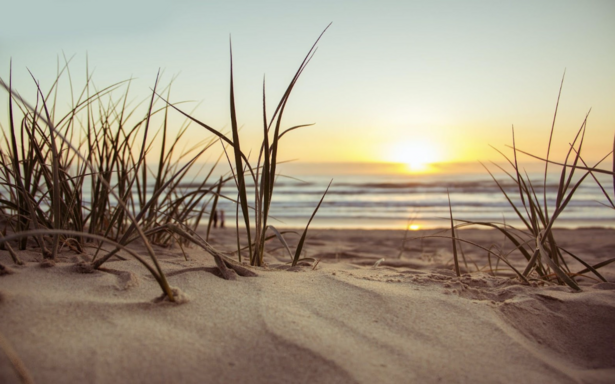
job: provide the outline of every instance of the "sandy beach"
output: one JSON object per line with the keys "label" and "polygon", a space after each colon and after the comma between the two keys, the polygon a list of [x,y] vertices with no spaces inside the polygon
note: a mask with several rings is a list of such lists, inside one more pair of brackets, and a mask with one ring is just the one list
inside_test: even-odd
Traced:
{"label": "sandy beach", "polygon": [[203,384],[309,384],[554,383],[615,384],[615,151],[613,106],[615,102],[615,1],[361,1],[134,1],[90,2],[8,1],[0,28],[0,256],[0,384]]}
{"label": "sandy beach", "polygon": [[[154,248],[172,286],[179,288],[187,300],[180,304],[154,301],[162,292],[145,268],[133,259],[108,261],[100,272],[78,273],[75,263],[92,260],[93,248],[80,255],[64,248],[54,267],[41,267],[41,255],[36,248],[19,253],[26,265],[14,266],[6,250],[0,252],[0,263],[11,270],[0,277],[0,343],[5,352],[0,352],[0,383],[21,383],[14,366],[22,367],[35,383],[450,383],[611,383],[615,381],[615,268],[610,266],[600,269],[608,284],[589,277],[578,279],[583,292],[573,292],[570,288],[541,282],[522,283],[508,268],[489,268],[486,253],[464,246],[468,267],[460,278],[454,275],[450,239],[409,239],[426,233],[404,231],[311,229],[304,253],[319,262],[290,268],[288,256],[276,238],[267,245],[266,267],[251,269],[259,275],[226,281],[198,267],[214,267],[212,256],[194,246],[186,249],[187,260],[178,247]],[[615,230],[594,228],[555,231],[561,245],[591,264],[610,259],[615,251]],[[499,245],[510,248],[501,234],[488,230],[462,230],[459,236],[486,246]],[[211,244],[222,251],[232,251],[235,238],[234,228],[212,231]],[[135,244],[134,249],[145,256],[144,249]],[[571,262],[572,271],[583,269]]]}

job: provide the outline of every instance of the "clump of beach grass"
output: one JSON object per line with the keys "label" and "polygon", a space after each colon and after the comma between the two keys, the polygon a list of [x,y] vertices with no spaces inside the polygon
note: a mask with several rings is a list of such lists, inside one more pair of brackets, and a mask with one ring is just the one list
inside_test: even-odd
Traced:
{"label": "clump of beach grass", "polygon": [[[178,171],[170,175],[168,170],[178,165],[171,160],[176,141],[165,151],[166,129],[166,113],[162,133],[161,159],[152,196],[146,200],[148,169],[145,156],[151,145],[147,138],[152,117],[165,109],[153,110],[154,92],[145,118],[131,127],[127,126],[128,118],[136,111],[127,109],[128,87],[123,97],[117,101],[109,96],[121,83],[90,93],[90,75],[76,101],[71,87],[72,106],[67,115],[56,117],[56,97],[60,76],[66,71],[71,84],[67,60],[50,91],[45,95],[36,80],[37,99],[34,105],[27,102],[13,89],[11,75],[8,84],[0,79],[0,85],[9,92],[9,136],[5,135],[7,149],[0,149],[0,175],[4,196],[0,210],[4,223],[13,233],[0,239],[7,249],[11,249],[10,240],[17,240],[19,249],[24,250],[29,237],[40,247],[44,260],[55,260],[61,243],[77,252],[83,252],[89,238],[104,243],[116,244],[116,250],[122,249],[136,238],[142,239],[154,265],[137,258],[153,275],[169,298],[173,299],[172,293],[145,232],[161,222],[179,220],[172,209],[176,187],[168,188],[174,180],[181,180],[185,173],[207,146]],[[91,182],[90,201],[85,201],[84,184]],[[107,257],[94,261],[94,267],[99,268]],[[21,118],[18,124],[15,106],[21,111]],[[135,158],[135,143],[142,144]],[[75,137],[81,131],[85,133],[85,137]],[[109,95],[106,103],[101,99]],[[136,140],[140,132],[142,139]],[[185,132],[181,130],[178,138]]]}
{"label": "clump of beach grass", "polygon": [[[8,83],[0,78],[0,84],[8,93],[8,133],[3,129],[6,148],[0,148],[1,220],[13,232],[0,237],[0,244],[9,250],[15,264],[21,263],[10,242],[17,242],[18,249],[24,250],[30,239],[40,249],[45,260],[55,260],[61,245],[80,253],[95,240],[97,249],[92,262],[81,270],[96,270],[122,250],[138,260],[157,281],[168,300],[175,301],[173,292],[153,250],[152,244],[166,247],[172,244],[195,243],[213,256],[221,277],[232,279],[231,270],[242,276],[255,276],[253,272],[242,266],[240,230],[237,222],[237,263],[208,244],[209,229],[219,198],[231,200],[241,209],[246,231],[250,265],[262,266],[266,241],[276,236],[290,251],[282,233],[268,223],[277,172],[279,140],[287,133],[307,125],[295,126],[282,130],[282,117],[290,95],[301,74],[313,56],[323,31],[306,56],[278,104],[274,114],[268,120],[264,82],[263,87],[263,140],[256,165],[251,163],[241,149],[234,97],[232,54],[231,50],[230,102],[232,139],[198,120],[170,101],[170,86],[160,90],[158,74],[150,98],[142,102],[147,104],[146,116],[130,124],[140,105],[129,107],[130,79],[99,90],[94,86],[86,64],[86,85],[76,96],[67,59],[48,93],[44,93],[32,74],[37,93],[35,104],[29,103],[12,88],[12,67]],[[218,141],[232,149],[231,174],[211,184],[207,183],[220,159],[198,185],[186,189],[182,184],[189,171],[201,156]],[[179,142],[192,122],[204,127],[215,136],[176,155]],[[64,116],[57,116],[58,88],[63,75],[67,75],[70,86],[70,110]],[[168,138],[170,110],[178,111],[187,118],[174,140]],[[324,198],[325,192],[302,234],[291,261],[294,266],[299,260],[309,226]],[[150,257],[149,262],[126,247],[138,238],[142,241]],[[156,136],[161,141],[157,164],[150,166],[147,159]],[[236,200],[221,194],[222,185],[231,181],[235,183],[238,196]],[[196,228],[207,214],[209,223],[206,240],[196,234]],[[254,183],[254,203],[250,204],[247,177]],[[162,118],[161,128],[152,134],[154,118]],[[99,256],[103,244],[111,244],[114,248]],[[89,201],[85,198],[86,182],[90,186]],[[126,87],[122,96],[113,98],[121,87]],[[162,107],[157,106],[157,100],[165,101]],[[267,237],[268,229],[275,234]]]}
{"label": "clump of beach grass", "polygon": [[[520,279],[526,282],[533,278],[565,284],[574,290],[582,290],[574,278],[591,272],[600,281],[606,282],[605,278],[599,273],[598,269],[615,261],[615,257],[594,265],[590,265],[577,255],[559,245],[553,229],[558,219],[566,209],[580,185],[591,175],[608,199],[611,208],[615,208],[614,203],[594,173],[601,173],[611,175],[615,178],[615,152],[611,152],[595,165],[591,167],[586,164],[581,155],[584,137],[587,125],[588,113],[569,148],[563,163],[553,161],[549,158],[559,103],[559,95],[557,102],[550,134],[546,157],[542,158],[528,153],[517,148],[513,128],[512,159],[500,152],[511,167],[510,171],[494,163],[512,182],[518,194],[518,203],[505,189],[503,185],[485,165],[486,169],[518,218],[523,224],[523,228],[519,229],[504,223],[468,221],[453,218],[453,212],[449,197],[450,217],[450,225],[455,273],[460,276],[458,248],[462,242],[479,248],[487,252],[489,267],[493,274],[492,256],[508,265]],[[504,234],[505,238],[513,244],[513,250],[505,254],[493,246],[488,248],[459,238],[457,230],[468,226],[479,226],[493,228]],[[545,161],[544,176],[541,185],[536,185],[518,163],[518,152]],[[547,178],[550,164],[561,167],[554,206],[549,205],[547,197]],[[507,258],[514,251],[520,252],[527,261],[524,270],[516,270]],[[613,171],[597,168],[600,163],[613,154]],[[584,269],[573,272],[568,264],[571,259],[583,265]],[[538,188],[542,187],[542,196]]]}
{"label": "clump of beach grass", "polygon": [[[240,209],[247,236],[247,246],[242,248],[239,233],[239,211],[237,215],[237,249],[238,261],[242,263],[242,252],[246,247],[248,251],[250,265],[262,267],[266,241],[275,235],[288,252],[293,267],[299,262],[305,239],[311,222],[319,208],[331,184],[327,188],[312,214],[293,253],[290,249],[282,233],[269,223],[269,215],[277,176],[278,152],[282,137],[292,131],[312,124],[298,125],[282,130],[282,119],[291,94],[301,75],[312,58],[316,50],[316,46],[329,26],[327,26],[310,49],[299,67],[278,103],[270,118],[267,114],[267,101],[264,80],[263,85],[262,107],[263,113],[263,138],[260,146],[256,163],[252,165],[247,155],[243,152],[239,132],[239,126],[235,103],[232,50],[230,56],[231,60],[230,69],[230,99],[231,137],[227,137],[221,130],[216,129],[185,112],[162,97],[171,107],[184,116],[218,137],[225,150],[237,192],[238,212]],[[253,190],[248,186],[248,179],[253,183]],[[228,146],[232,151],[231,157],[226,150]],[[271,236],[267,235],[268,231],[274,232]],[[248,198],[252,193],[253,199]]]}

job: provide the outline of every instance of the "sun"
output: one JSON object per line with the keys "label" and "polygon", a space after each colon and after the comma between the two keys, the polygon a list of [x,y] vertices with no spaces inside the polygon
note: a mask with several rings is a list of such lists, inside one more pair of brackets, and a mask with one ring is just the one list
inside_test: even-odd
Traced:
{"label": "sun", "polygon": [[387,155],[389,161],[404,164],[409,172],[414,173],[423,173],[428,172],[432,169],[430,165],[439,161],[440,161],[440,153],[437,147],[431,142],[424,140],[419,140],[415,141],[408,141],[394,144],[390,146],[390,151]]}

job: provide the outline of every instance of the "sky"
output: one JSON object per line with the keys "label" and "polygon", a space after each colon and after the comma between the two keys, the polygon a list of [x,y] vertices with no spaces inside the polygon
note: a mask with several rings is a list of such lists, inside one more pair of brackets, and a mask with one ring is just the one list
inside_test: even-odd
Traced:
{"label": "sky", "polygon": [[[561,159],[590,109],[583,157],[597,161],[612,149],[615,125],[615,2],[611,1],[335,1],[238,1],[149,1],[24,0],[3,5],[5,17],[0,25],[0,77],[7,79],[12,58],[14,88],[31,101],[36,92],[28,69],[46,90],[55,81],[57,61],[73,57],[70,66],[75,87],[84,84],[87,63],[98,88],[132,77],[131,94],[137,100],[148,98],[160,68],[164,85],[173,80],[171,102],[190,101],[181,107],[209,125],[222,130],[230,128],[229,99],[229,36],[232,40],[237,111],[245,143],[259,143],[262,126],[262,83],[265,75],[270,114],[310,47],[328,24],[332,23],[318,44],[318,50],[293,91],[283,123],[286,127],[309,123],[316,124],[284,136],[281,157],[307,164],[333,163],[373,170],[377,163],[404,163],[406,171],[454,169],[455,164],[502,159],[492,146],[505,151],[512,142],[511,129],[514,125],[517,147],[544,157],[563,72],[565,76],[552,151]],[[209,136],[202,128],[192,126],[188,136],[194,143]],[[177,128],[183,121],[177,113],[171,117]],[[0,91],[0,104],[6,106],[6,94]],[[420,163],[439,163],[430,168]]]}

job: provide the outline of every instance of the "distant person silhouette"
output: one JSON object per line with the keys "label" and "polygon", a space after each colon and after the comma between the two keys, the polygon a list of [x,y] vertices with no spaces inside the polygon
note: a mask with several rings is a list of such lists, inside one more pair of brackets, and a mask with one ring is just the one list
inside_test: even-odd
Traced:
{"label": "distant person silhouette", "polygon": [[225,222],[225,215],[224,210],[220,210],[220,228],[224,228]]}

